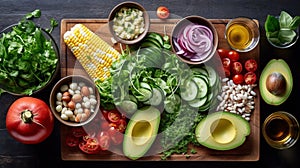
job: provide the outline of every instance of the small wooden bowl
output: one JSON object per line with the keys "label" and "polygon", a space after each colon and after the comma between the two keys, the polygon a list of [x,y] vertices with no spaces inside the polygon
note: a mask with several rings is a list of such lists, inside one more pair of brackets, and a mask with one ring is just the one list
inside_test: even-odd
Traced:
{"label": "small wooden bowl", "polygon": [[208,27],[212,32],[213,36],[213,46],[211,51],[209,55],[204,59],[200,61],[192,61],[187,58],[184,57],[177,54],[178,58],[184,62],[190,64],[201,64],[206,62],[211,59],[214,55],[217,49],[218,43],[218,35],[216,30],[213,24],[207,19],[203,17],[194,15],[193,15],[180,19],[177,23],[173,28],[171,34],[171,44],[173,52],[177,53],[177,48],[175,47],[174,40],[177,38],[178,34],[183,28],[192,23],[194,23]]}
{"label": "small wooden bowl", "polygon": [[[118,42],[125,44],[133,44],[137,43],[143,39],[145,37],[149,30],[150,24],[150,19],[149,15],[145,9],[142,5],[136,2],[129,1],[125,1],[115,6],[111,11],[108,18],[109,29],[114,39]],[[130,40],[123,39],[118,36],[113,29],[113,19],[114,19],[117,12],[123,7],[134,8],[135,8],[143,12],[144,22],[145,29],[143,33],[140,34],[137,38]]]}
{"label": "small wooden bowl", "polygon": [[[56,118],[58,120],[62,123],[68,126],[74,127],[86,125],[88,123],[96,116],[99,110],[100,106],[100,95],[98,90],[95,86],[94,82],[93,82],[87,77],[79,75],[72,75],[64,77],[57,82],[51,91],[49,100],[50,106],[52,112]],[[56,109],[57,103],[56,105],[57,99],[57,93],[60,92],[63,94],[60,90],[61,86],[64,85],[68,85],[73,82],[79,83],[81,82],[85,83],[86,86],[91,87],[94,93],[92,94],[96,96],[97,103],[95,106],[94,112],[91,112],[90,116],[85,120],[81,122],[77,122],[68,120],[63,120],[61,117],[61,112],[57,112]]]}

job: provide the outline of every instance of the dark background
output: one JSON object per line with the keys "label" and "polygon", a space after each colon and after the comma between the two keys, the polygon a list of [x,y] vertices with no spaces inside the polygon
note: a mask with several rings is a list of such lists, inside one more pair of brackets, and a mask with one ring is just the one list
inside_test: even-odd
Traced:
{"label": "dark background", "polygon": [[[208,168],[213,167],[218,167],[281,168],[299,167],[300,146],[298,141],[292,148],[285,150],[276,150],[268,146],[261,135],[260,161],[256,162],[189,162],[106,162],[77,162],[62,161],[60,155],[59,125],[56,120],[55,130],[48,139],[42,143],[37,145],[24,145],[13,140],[8,134],[5,127],[5,118],[7,110],[12,102],[18,98],[8,94],[4,94],[0,96],[0,168],[15,167],[29,168],[42,167],[125,167],[202,167]],[[274,106],[266,105],[261,98],[261,112],[261,124],[268,114],[275,111],[282,110],[292,113],[300,122],[300,114],[298,110],[299,90],[299,76],[297,72],[300,72],[298,61],[300,55],[299,50],[300,48],[299,41],[292,47],[288,49],[276,49],[266,42],[265,32],[263,27],[267,14],[275,15],[279,15],[281,10],[285,10],[293,16],[300,15],[300,0],[192,0],[187,1],[179,0],[170,1],[158,0],[144,0],[138,2],[142,4],[148,11],[155,11],[158,6],[163,5],[167,6],[170,10],[173,17],[178,16],[182,17],[190,15],[199,15],[211,19],[228,19],[239,16],[245,16],[259,20],[261,35],[260,48],[261,52],[260,57],[260,69],[262,69],[270,59],[277,58],[282,58],[289,64],[293,74],[294,84],[293,92],[286,102],[279,106]],[[44,27],[49,27],[49,20],[53,17],[60,23],[61,19],[66,18],[107,18],[111,9],[116,5],[122,1],[112,1],[92,0],[88,1],[74,0],[50,0],[46,1],[40,0],[0,0],[0,30],[11,24],[18,22],[21,17],[35,9],[41,9],[42,16],[38,23]],[[43,93],[34,96],[43,99],[47,102],[51,87]],[[60,42],[60,26],[52,33],[58,45]],[[152,12],[151,18],[157,18]]]}

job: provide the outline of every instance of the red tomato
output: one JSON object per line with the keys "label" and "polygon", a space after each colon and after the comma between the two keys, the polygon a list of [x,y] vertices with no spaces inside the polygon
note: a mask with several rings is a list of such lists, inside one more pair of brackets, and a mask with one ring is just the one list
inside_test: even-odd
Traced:
{"label": "red tomato", "polygon": [[237,62],[233,62],[232,65],[231,69],[233,74],[240,74],[242,72],[243,68],[243,66],[240,62],[236,61]]}
{"label": "red tomato", "polygon": [[105,131],[109,129],[110,127],[110,126],[108,122],[109,121],[102,121],[101,124],[101,130]]}
{"label": "red tomato", "polygon": [[257,78],[255,73],[253,72],[247,72],[244,76],[244,80],[246,84],[254,84],[256,82]]}
{"label": "red tomato", "polygon": [[229,50],[221,48],[220,47],[217,51],[221,59],[222,58],[228,57],[228,54]]}
{"label": "red tomato", "polygon": [[87,134],[84,129],[83,127],[72,127],[71,130],[72,135],[75,137],[82,137],[86,135]]}
{"label": "red tomato", "polygon": [[121,133],[113,127],[110,127],[108,131],[108,133],[110,137],[110,138],[114,145],[118,145],[122,143],[123,141],[123,134]]}
{"label": "red tomato", "polygon": [[257,69],[258,65],[256,61],[257,60],[252,59],[248,59],[245,63],[245,69],[250,72],[255,72]]}
{"label": "red tomato", "polygon": [[89,138],[79,143],[79,149],[85,153],[90,154],[94,154],[98,153],[101,149],[98,141],[96,138],[89,137]]}
{"label": "red tomato", "polygon": [[48,105],[43,101],[39,99],[31,97],[23,97],[18,99],[12,104],[8,110],[6,117],[6,127],[9,133],[13,138],[22,143],[27,144],[35,144],[39,143],[43,141],[52,133],[54,125],[54,118],[52,113]]}
{"label": "red tomato", "polygon": [[224,69],[230,69],[231,64],[231,60],[228,58],[222,58],[222,62]]}
{"label": "red tomato", "polygon": [[67,135],[66,138],[66,144],[70,147],[75,147],[79,145],[79,137],[75,137],[72,135]]}
{"label": "red tomato", "polygon": [[232,79],[235,84],[242,84],[244,81],[244,76],[241,74],[238,74],[234,75]]}
{"label": "red tomato", "polygon": [[101,131],[99,135],[98,136],[99,145],[102,150],[108,150],[110,146],[110,139],[109,135],[107,131]]}
{"label": "red tomato", "polygon": [[240,57],[238,52],[234,51],[235,50],[230,50],[228,53],[228,58],[233,62],[238,61]]}
{"label": "red tomato", "polygon": [[109,110],[107,117],[109,121],[109,122],[118,123],[120,121],[121,117],[120,113],[116,110],[111,110],[110,112]]}
{"label": "red tomato", "polygon": [[120,119],[120,120],[117,125],[116,129],[120,132],[122,133],[125,132],[126,126],[127,128],[127,123],[125,119]]}
{"label": "red tomato", "polygon": [[168,8],[164,6],[161,6],[157,8],[157,17],[161,19],[165,19],[169,17],[170,13]]}
{"label": "red tomato", "polygon": [[101,110],[102,116],[100,114],[100,118],[103,120],[108,120],[108,116],[107,118],[108,114],[109,111],[102,108],[99,110]]}
{"label": "red tomato", "polygon": [[228,68],[224,68],[224,72],[226,77],[230,77],[231,75],[231,73],[229,69]]}

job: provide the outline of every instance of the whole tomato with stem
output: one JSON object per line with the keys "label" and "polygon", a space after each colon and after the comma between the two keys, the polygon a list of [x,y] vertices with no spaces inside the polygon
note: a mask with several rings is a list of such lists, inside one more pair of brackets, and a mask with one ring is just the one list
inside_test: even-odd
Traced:
{"label": "whole tomato with stem", "polygon": [[48,105],[44,101],[37,98],[29,97],[22,97],[13,102],[13,103],[8,110],[6,117],[6,127],[9,133],[13,138],[22,143],[27,144],[37,144],[45,140],[52,133],[54,125],[54,118],[52,113]]}

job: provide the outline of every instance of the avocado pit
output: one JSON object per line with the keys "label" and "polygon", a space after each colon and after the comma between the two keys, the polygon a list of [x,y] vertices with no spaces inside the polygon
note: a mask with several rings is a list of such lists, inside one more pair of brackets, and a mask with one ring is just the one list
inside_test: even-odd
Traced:
{"label": "avocado pit", "polygon": [[269,75],[268,76],[266,82],[266,87],[268,91],[272,94],[276,96],[279,96],[284,95],[285,91],[286,91],[286,87],[287,85],[285,77],[280,73],[278,72],[274,72]]}

